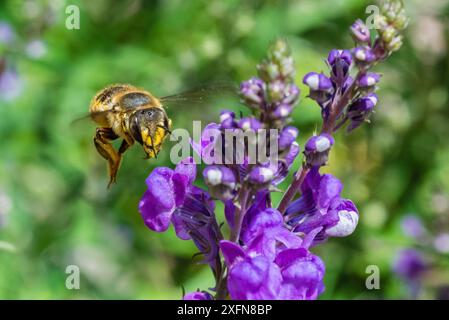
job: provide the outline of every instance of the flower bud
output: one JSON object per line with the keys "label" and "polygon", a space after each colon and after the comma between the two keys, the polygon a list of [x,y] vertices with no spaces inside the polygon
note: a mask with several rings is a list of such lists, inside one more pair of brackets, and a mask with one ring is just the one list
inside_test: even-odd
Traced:
{"label": "flower bud", "polygon": [[220,117],[221,127],[224,129],[228,129],[237,127],[236,126],[235,117],[235,113],[231,111],[225,110],[220,113]]}
{"label": "flower bud", "polygon": [[321,166],[325,165],[328,159],[328,156],[330,149],[334,143],[334,139],[330,134],[324,133],[317,136],[314,136],[309,139],[306,144],[304,153],[306,157],[306,161],[308,165],[313,166]]}
{"label": "flower bud", "polygon": [[204,181],[208,185],[209,189],[211,195],[216,198],[224,201],[229,200],[233,198],[235,193],[234,191],[236,186],[236,179],[233,171],[227,167],[220,165],[213,165],[205,168],[203,172]]}
{"label": "flower bud", "polygon": [[245,103],[254,108],[262,108],[265,102],[264,96],[264,92],[265,84],[261,79],[254,77],[247,81],[242,82],[240,87],[241,95]]}
{"label": "flower bud", "polygon": [[307,85],[310,89],[310,95],[309,93],[310,98],[311,98],[319,103],[323,103],[329,99],[334,89],[331,80],[322,73],[320,74],[313,72],[309,72],[311,73],[306,74],[303,79],[303,83]]}
{"label": "flower bud", "polygon": [[350,51],[346,50],[340,50],[334,49],[330,51],[327,61],[332,69],[331,79],[338,85],[343,85],[345,81],[349,75],[349,69],[352,62],[352,57]]}
{"label": "flower bud", "polygon": [[255,132],[256,132],[263,127],[262,123],[253,117],[247,117],[240,119],[238,123],[238,127],[244,131],[251,130],[252,130]]}
{"label": "flower bud", "polygon": [[286,150],[289,149],[293,142],[297,139],[299,132],[297,128],[292,126],[288,126],[283,129],[280,134],[279,139],[278,147],[280,151]]}
{"label": "flower bud", "polygon": [[285,86],[284,82],[280,80],[275,80],[277,81],[270,82],[268,85],[268,90],[267,90],[270,103],[271,102],[277,102],[283,98],[284,94]]}
{"label": "flower bud", "polygon": [[274,119],[284,119],[290,116],[291,112],[292,112],[293,106],[289,104],[281,104],[272,112],[271,117]]}
{"label": "flower bud", "polygon": [[257,70],[258,68],[258,73],[261,79],[267,83],[268,83],[277,79],[280,77],[281,73],[279,66],[279,65],[271,61],[265,61],[258,65]]}
{"label": "flower bud", "polygon": [[286,104],[291,104],[292,106],[295,105],[298,99],[300,92],[299,88],[294,84],[288,84],[285,88],[282,100],[281,99],[281,103]]}
{"label": "flower bud", "polygon": [[371,113],[376,105],[378,101],[378,97],[375,93],[371,93],[364,97],[356,100],[348,108],[347,115],[351,122],[347,129],[348,133],[349,132],[360,126],[364,122],[366,121],[368,117]]}
{"label": "flower bud", "polygon": [[275,177],[275,172],[272,168],[265,166],[255,166],[249,173],[248,177],[248,181],[252,184],[260,187],[264,187],[272,181]]}
{"label": "flower bud", "polygon": [[372,50],[368,47],[357,47],[352,50],[352,54],[356,62],[359,66],[365,66],[370,64],[375,61],[376,57]]}
{"label": "flower bud", "polygon": [[370,42],[370,32],[368,28],[363,22],[363,21],[359,19],[350,27],[351,34],[355,41],[361,43],[369,44]]}
{"label": "flower bud", "polygon": [[363,88],[371,89],[372,88],[378,83],[381,77],[381,75],[380,74],[371,72],[368,72],[364,74],[359,78],[357,83],[358,87]]}

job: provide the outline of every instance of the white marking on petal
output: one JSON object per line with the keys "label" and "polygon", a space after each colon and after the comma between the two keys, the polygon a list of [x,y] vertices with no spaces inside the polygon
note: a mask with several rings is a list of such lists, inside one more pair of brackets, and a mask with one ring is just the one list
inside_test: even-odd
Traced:
{"label": "white marking on petal", "polygon": [[280,115],[281,117],[285,117],[288,116],[289,112],[288,108],[286,107],[280,107]]}
{"label": "white marking on petal", "polygon": [[242,129],[245,131],[251,129],[250,121],[244,121],[242,125]]}
{"label": "white marking on petal", "polygon": [[207,171],[207,177],[209,184],[210,184],[214,186],[221,184],[222,180],[222,172],[218,169],[211,169]]}
{"label": "white marking on petal", "polygon": [[221,114],[220,117],[220,122],[222,122],[230,118],[231,117],[229,113],[223,113],[225,114]]}
{"label": "white marking on petal", "polygon": [[296,130],[292,128],[288,128],[287,131],[288,132],[293,136],[296,138],[298,134],[297,130]]}
{"label": "white marking on petal", "polygon": [[310,76],[306,79],[307,86],[308,85],[312,90],[316,90],[315,91],[319,89],[319,76],[318,74],[314,74]]}
{"label": "white marking on petal", "polygon": [[330,140],[326,137],[320,137],[315,141],[316,149],[319,152],[323,152],[329,149],[330,147]]}
{"label": "white marking on petal", "polygon": [[357,50],[355,54],[355,56],[358,60],[365,61],[366,59],[366,55],[364,51],[362,50]]}
{"label": "white marking on petal", "polygon": [[326,234],[329,236],[338,237],[344,237],[349,235],[353,233],[358,223],[359,217],[357,213],[353,211],[342,210],[338,212],[339,218],[339,222],[334,226],[326,230]]}
{"label": "white marking on petal", "polygon": [[368,76],[367,79],[367,84],[368,86],[372,86],[376,84],[376,79],[374,77],[370,76]]}
{"label": "white marking on petal", "polygon": [[259,174],[263,177],[263,182],[265,182],[269,181],[273,179],[273,174],[274,176],[273,170],[272,170],[268,168],[260,168]]}
{"label": "white marking on petal", "polygon": [[372,105],[376,105],[378,100],[377,100],[376,96],[369,96],[368,99],[374,104]]}

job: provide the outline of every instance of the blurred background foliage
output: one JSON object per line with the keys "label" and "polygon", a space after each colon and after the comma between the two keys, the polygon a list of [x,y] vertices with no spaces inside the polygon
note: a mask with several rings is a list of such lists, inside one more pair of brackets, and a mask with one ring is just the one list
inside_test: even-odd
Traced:
{"label": "blurred background foliage", "polygon": [[[137,204],[146,187],[143,181],[155,166],[172,166],[166,151],[157,160],[143,161],[143,150],[135,146],[126,155],[116,184],[108,191],[105,161],[96,154],[92,141],[95,125],[88,123],[71,124],[72,120],[87,112],[90,100],[96,91],[111,83],[128,83],[147,88],[160,97],[199,85],[223,80],[237,83],[254,75],[256,65],[265,54],[268,46],[277,36],[287,38],[295,57],[299,84],[305,72],[326,70],[324,59],[330,49],[352,47],[348,27],[358,17],[366,19],[365,7],[373,2],[357,0],[224,1],[218,0],[111,1],[7,0],[0,3],[0,299],[51,298],[74,299],[132,298],[145,299],[180,298],[183,285],[187,291],[214,286],[208,267],[192,263],[192,256],[196,251],[192,243],[177,239],[172,230],[163,234],[152,233],[145,227],[137,210]],[[434,298],[449,285],[449,249],[436,251],[431,242],[418,244],[401,233],[400,220],[406,214],[415,214],[423,219],[433,236],[449,230],[449,117],[448,0],[405,1],[411,19],[403,49],[376,70],[384,73],[379,92],[380,103],[370,125],[366,125],[349,135],[340,132],[327,169],[345,182],[344,195],[356,203],[360,212],[360,222],[356,233],[346,239],[334,239],[314,249],[327,264],[324,299],[369,299],[408,298],[407,285],[390,270],[397,250],[410,246],[421,246],[432,267],[426,275],[420,298]],[[168,110],[176,127],[192,128],[192,120],[216,119],[221,108],[243,109],[237,101],[219,100],[206,106],[182,106]],[[302,99],[294,113],[294,124],[301,129],[301,146],[320,124],[320,110],[307,96],[303,86]],[[81,290],[68,290],[65,286],[67,265],[78,265],[81,271]],[[77,4],[81,13],[80,30],[66,30],[66,5]],[[380,269],[380,290],[366,290],[367,265],[377,265]]]}

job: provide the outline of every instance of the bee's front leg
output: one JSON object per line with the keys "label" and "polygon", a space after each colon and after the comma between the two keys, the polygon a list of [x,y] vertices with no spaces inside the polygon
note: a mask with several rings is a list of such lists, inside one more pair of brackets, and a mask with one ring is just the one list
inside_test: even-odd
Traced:
{"label": "bee's front leg", "polygon": [[111,184],[116,182],[116,176],[120,165],[121,157],[119,153],[114,149],[110,141],[117,139],[118,137],[111,128],[96,128],[96,134],[94,138],[94,143],[97,150],[100,155],[108,161],[108,165],[109,173],[110,180],[108,184],[108,189]]}

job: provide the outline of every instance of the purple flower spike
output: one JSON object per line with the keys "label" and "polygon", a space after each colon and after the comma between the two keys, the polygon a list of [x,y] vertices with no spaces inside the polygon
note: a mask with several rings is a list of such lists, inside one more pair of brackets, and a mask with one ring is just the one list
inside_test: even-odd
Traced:
{"label": "purple flower spike", "polygon": [[360,43],[361,44],[369,44],[370,42],[370,32],[368,28],[364,23],[362,20],[359,19],[355,21],[355,23],[351,26],[350,30],[353,37],[355,41]]}
{"label": "purple flower spike", "polygon": [[241,119],[240,119],[238,123],[238,127],[244,131],[251,130],[253,130],[255,133],[263,127],[262,123],[253,117],[246,117]]}
{"label": "purple flower spike", "polygon": [[299,133],[298,129],[292,126],[289,126],[284,128],[280,134],[279,139],[278,147],[281,151],[289,149],[294,141],[297,139]]}
{"label": "purple flower spike", "polygon": [[235,117],[235,113],[231,111],[225,110],[220,113],[220,119],[221,127],[224,129],[228,129],[235,128],[236,126]]}
{"label": "purple flower spike", "polygon": [[334,138],[330,135],[325,133],[320,135],[311,137],[306,143],[305,148],[304,154],[305,154],[308,165],[313,166],[321,166],[325,165],[328,159],[328,154],[331,148],[334,143]]}
{"label": "purple flower spike", "polygon": [[254,77],[249,80],[242,83],[240,87],[241,95],[244,101],[250,106],[254,108],[263,108],[265,101],[264,94],[265,96],[265,85],[263,81],[258,78]]}
{"label": "purple flower spike", "polygon": [[220,165],[213,165],[205,168],[203,172],[204,181],[208,185],[211,195],[216,198],[224,201],[232,199],[234,196],[234,190],[236,186],[236,178],[233,171],[227,167]]}
{"label": "purple flower spike", "polygon": [[202,292],[196,291],[198,292],[191,292],[184,295],[183,300],[213,300],[213,296],[209,293],[204,291]]}
{"label": "purple flower spike", "polygon": [[379,73],[368,72],[360,77],[357,83],[358,86],[362,88],[371,88],[373,87],[380,81],[381,75],[377,74]]}
{"label": "purple flower spike", "polygon": [[359,215],[357,209],[351,200],[342,200],[335,210],[337,211],[339,220],[338,220],[337,224],[327,229],[324,233],[328,236],[335,237],[345,237],[353,233],[358,223]]}

